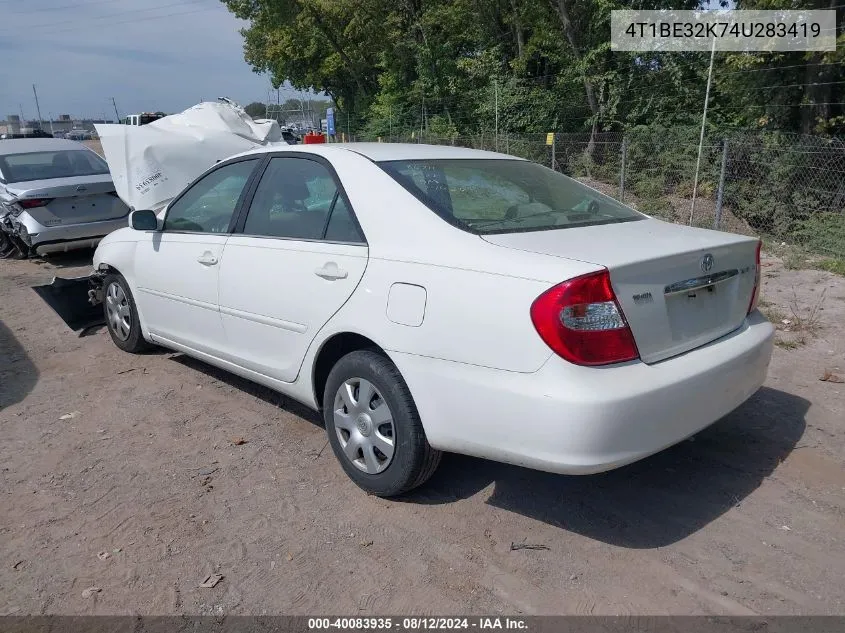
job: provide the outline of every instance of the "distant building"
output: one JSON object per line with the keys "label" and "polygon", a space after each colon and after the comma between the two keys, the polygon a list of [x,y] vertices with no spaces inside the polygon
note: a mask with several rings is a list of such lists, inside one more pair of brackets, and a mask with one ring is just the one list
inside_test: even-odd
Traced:
{"label": "distant building", "polygon": [[22,121],[19,115],[8,115],[5,121],[0,119],[0,134],[6,133],[17,134],[26,129],[40,129],[46,132],[54,134],[59,133],[66,133],[72,130],[77,130],[81,129],[91,131],[95,131],[94,124],[110,124],[115,122],[111,120],[99,119],[75,119],[67,114],[61,114],[58,119],[50,120],[26,120]]}

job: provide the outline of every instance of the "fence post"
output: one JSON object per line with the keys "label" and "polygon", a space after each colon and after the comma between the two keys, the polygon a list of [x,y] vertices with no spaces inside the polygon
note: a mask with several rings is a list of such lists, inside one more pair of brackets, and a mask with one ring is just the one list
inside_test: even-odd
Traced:
{"label": "fence post", "polygon": [[624,202],[626,172],[627,144],[627,138],[623,136],[621,151],[621,166],[620,173],[619,196],[620,202]]}
{"label": "fence post", "polygon": [[552,138],[551,163],[551,170],[555,170],[556,139],[556,132],[554,132]]}
{"label": "fence post", "polygon": [[720,227],[724,189],[728,151],[728,141],[726,137],[723,141],[723,151],[721,165],[720,177],[718,187],[716,203],[715,209],[714,228],[718,230]]}

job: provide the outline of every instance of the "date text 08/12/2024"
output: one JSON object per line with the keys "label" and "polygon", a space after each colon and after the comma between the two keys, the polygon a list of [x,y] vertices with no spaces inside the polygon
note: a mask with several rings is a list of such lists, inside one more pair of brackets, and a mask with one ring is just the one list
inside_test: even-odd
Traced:
{"label": "date text 08/12/2024", "polygon": [[352,618],[308,618],[308,630],[326,630],[335,629],[358,630],[428,630],[465,629],[495,630],[499,629],[522,630],[528,629],[524,619],[505,617],[446,618],[442,617],[414,617],[392,618],[388,617],[380,618],[375,617],[367,618],[356,617]]}

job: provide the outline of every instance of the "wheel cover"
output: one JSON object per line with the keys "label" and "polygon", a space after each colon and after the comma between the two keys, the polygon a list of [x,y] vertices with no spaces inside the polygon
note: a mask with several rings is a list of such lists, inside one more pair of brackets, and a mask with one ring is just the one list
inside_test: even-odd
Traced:
{"label": "wheel cover", "polygon": [[121,341],[125,341],[129,338],[132,322],[131,308],[127,297],[122,287],[116,281],[109,284],[106,293],[106,309],[109,326],[116,337]]}
{"label": "wheel cover", "polygon": [[395,429],[392,414],[386,402],[376,387],[369,381],[357,377],[346,380],[339,388],[334,401],[333,420],[338,440],[345,457],[358,469],[368,474],[377,474],[382,472],[392,463],[395,447]]}

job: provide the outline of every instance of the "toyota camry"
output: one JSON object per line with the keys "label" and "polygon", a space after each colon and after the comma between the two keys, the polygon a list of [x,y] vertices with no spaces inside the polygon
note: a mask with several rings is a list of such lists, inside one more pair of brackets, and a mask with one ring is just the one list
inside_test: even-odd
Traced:
{"label": "toyota camry", "polygon": [[114,344],[132,354],[152,344],[177,350],[267,386],[322,412],[331,447],[349,477],[365,491],[384,496],[400,494],[426,481],[446,450],[558,473],[589,474],[620,467],[671,446],[719,420],[751,396],[763,384],[771,355],[773,328],[756,308],[760,285],[760,240],[656,220],[555,171],[513,156],[446,146],[383,144],[328,144],[262,148],[219,162],[193,182],[161,212],[134,210],[128,227],[109,234],[96,249],[91,300],[100,303]]}

